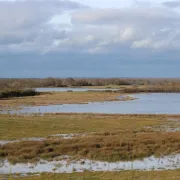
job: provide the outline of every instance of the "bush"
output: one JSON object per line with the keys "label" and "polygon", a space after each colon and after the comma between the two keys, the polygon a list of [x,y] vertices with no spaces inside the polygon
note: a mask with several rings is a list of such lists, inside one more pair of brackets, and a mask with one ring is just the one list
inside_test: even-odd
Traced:
{"label": "bush", "polygon": [[26,89],[24,90],[5,90],[0,92],[0,99],[4,98],[15,97],[19,97],[30,96],[34,96],[40,94],[34,90],[30,89]]}

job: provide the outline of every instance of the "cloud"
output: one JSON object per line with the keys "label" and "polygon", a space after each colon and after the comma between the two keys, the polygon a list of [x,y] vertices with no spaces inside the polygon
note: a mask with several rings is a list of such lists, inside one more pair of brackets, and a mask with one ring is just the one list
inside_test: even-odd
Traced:
{"label": "cloud", "polygon": [[121,40],[124,41],[132,40],[134,38],[135,34],[135,33],[134,29],[130,28],[126,28],[125,30],[121,35]]}
{"label": "cloud", "polygon": [[180,7],[180,1],[178,0],[174,1],[169,1],[163,2],[163,5],[170,8],[176,8]]}
{"label": "cloud", "polygon": [[[165,7],[161,4],[157,6],[156,4],[151,5],[140,1],[133,6],[114,8],[90,8],[74,1],[62,0],[17,0],[15,1],[0,1],[0,52],[30,52],[42,54],[59,52],[98,53],[120,53],[134,51],[138,49],[149,49],[150,52],[155,51],[164,51],[168,49],[180,49],[179,37],[180,21],[179,23],[180,15],[175,9]],[[175,3],[175,1],[168,2],[164,2],[163,4],[171,3]]]}
{"label": "cloud", "polygon": [[145,40],[134,41],[132,45],[133,48],[145,48],[149,47],[150,43],[151,45],[151,40],[149,39],[143,39]]}
{"label": "cloud", "polygon": [[[180,12],[178,8],[180,1],[174,1],[162,0],[157,3],[157,1],[139,0],[135,2],[134,0],[125,0],[123,1],[117,0],[57,0],[0,0],[0,77],[25,77],[66,76],[84,76],[104,77],[107,76],[156,76],[171,76],[179,76],[180,43]],[[83,3],[90,6],[91,7],[84,6]]]}
{"label": "cloud", "polygon": [[[86,31],[92,32],[92,27],[97,30],[93,35],[99,41],[95,43],[93,49],[91,46],[90,50],[100,50],[104,49],[105,52],[110,49],[115,52],[120,51],[126,47],[136,48],[147,48],[157,50],[164,50],[168,48],[179,48],[179,44],[176,42],[177,38],[177,31],[180,27],[180,22],[179,24],[180,17],[179,13],[170,9],[165,8],[161,6],[160,7],[148,6],[147,7],[141,6],[136,7],[117,9],[91,9],[79,11],[72,13],[72,23],[76,26],[86,27]],[[101,32],[101,34],[98,33]]]}
{"label": "cloud", "polygon": [[66,23],[61,25],[58,30],[55,30],[54,24],[50,22],[52,18],[56,15],[62,15],[77,9],[85,8],[85,7],[76,2],[60,0],[18,0],[14,1],[0,1],[0,51],[8,50],[11,51],[38,51],[49,45],[53,43],[54,39],[61,39],[65,38]]}
{"label": "cloud", "polygon": [[168,23],[172,24],[172,21],[179,21],[179,15],[173,11],[160,7],[161,8],[151,7],[136,7],[132,8],[112,9],[93,9],[74,12],[72,16],[72,23],[87,24],[129,24],[133,25],[138,24],[146,26],[147,25],[155,25],[159,27],[160,26],[164,25],[164,23]]}

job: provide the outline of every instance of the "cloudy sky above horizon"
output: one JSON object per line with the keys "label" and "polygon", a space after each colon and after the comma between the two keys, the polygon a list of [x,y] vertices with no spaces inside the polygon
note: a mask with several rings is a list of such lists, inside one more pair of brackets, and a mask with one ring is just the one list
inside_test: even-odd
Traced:
{"label": "cloudy sky above horizon", "polygon": [[0,77],[47,77],[51,76],[56,77],[180,77],[180,0],[10,0],[0,0]]}

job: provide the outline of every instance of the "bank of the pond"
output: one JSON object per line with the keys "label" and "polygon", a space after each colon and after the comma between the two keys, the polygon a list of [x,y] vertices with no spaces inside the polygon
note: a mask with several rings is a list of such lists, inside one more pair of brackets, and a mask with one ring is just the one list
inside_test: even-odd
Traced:
{"label": "bank of the pond", "polygon": [[175,180],[179,180],[180,178],[180,170],[172,170],[156,171],[152,170],[154,171],[130,171],[110,172],[91,172],[87,171],[83,173],[78,173],[76,172],[68,174],[64,173],[65,174],[53,173],[46,173],[34,175],[32,174],[28,176],[22,177],[21,177],[17,175],[2,175],[2,178],[6,179],[10,180],[16,177],[16,180],[130,180],[134,179],[141,180],[168,180],[172,179]]}
{"label": "bank of the pond", "polygon": [[[19,109],[20,107],[27,106],[43,106],[65,104],[86,104],[90,102],[95,102],[114,101],[119,101],[119,99],[118,97],[122,95],[122,93],[114,91],[102,91],[104,92],[96,91],[88,91],[86,92],[48,92],[40,93],[40,95],[38,96],[24,97],[14,98],[2,99],[0,100],[1,104],[0,103],[1,110],[9,108],[10,109],[14,108],[15,110],[16,108]],[[129,100],[129,98],[125,96],[124,96],[123,100]]]}

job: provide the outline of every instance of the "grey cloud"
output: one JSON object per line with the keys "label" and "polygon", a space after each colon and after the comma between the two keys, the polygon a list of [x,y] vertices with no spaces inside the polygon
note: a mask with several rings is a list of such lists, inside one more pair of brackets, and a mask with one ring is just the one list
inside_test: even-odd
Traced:
{"label": "grey cloud", "polygon": [[27,0],[23,1],[0,1],[0,19],[1,27],[5,28],[7,27],[8,28],[12,26],[22,28],[28,28],[33,27],[43,21],[46,20],[56,13],[60,13],[65,10],[69,10],[83,8],[81,7],[84,7],[77,3],[69,1],[49,0]]}
{"label": "grey cloud", "polygon": [[174,1],[167,1],[163,3],[163,5],[168,7],[171,8],[175,8],[180,7],[180,1],[178,0]]}
{"label": "grey cloud", "polygon": [[[0,1],[0,51],[21,52],[29,51],[42,53],[53,52],[78,52],[82,53],[87,52],[94,53],[121,52],[126,50],[124,49],[139,49],[143,48],[157,50],[155,49],[180,48],[180,46],[177,40],[179,37],[178,29],[180,29],[180,14],[172,9],[164,7],[144,6],[146,5],[136,7],[115,9],[93,9],[87,8],[77,3],[71,1],[47,0],[32,0],[18,1],[19,0],[12,2]],[[51,21],[52,15],[61,15],[57,17],[60,19],[62,14],[62,21],[54,23]]]}
{"label": "grey cloud", "polygon": [[[106,38],[102,40],[102,42],[106,41],[103,46],[97,45],[99,44],[104,44],[100,42],[99,43],[93,48],[98,50],[104,48],[112,49],[108,46],[114,47],[115,46],[118,48],[113,48],[114,50],[119,48],[119,51],[124,47],[128,46],[134,48],[144,48],[155,49],[180,48],[179,43],[177,43],[177,37],[175,35],[180,27],[180,23],[179,22],[180,18],[180,14],[170,9],[162,7],[133,7],[135,8],[117,9],[94,9],[83,11],[74,12],[72,15],[72,21],[75,25],[94,26],[98,27],[102,34],[106,34]],[[116,26],[117,28],[116,32],[109,31],[105,28],[103,28],[108,26],[111,27]]]}
{"label": "grey cloud", "polygon": [[53,39],[60,39],[65,37],[65,32],[63,27],[57,31],[53,29],[53,25],[49,24],[48,23],[52,16],[58,14],[62,14],[62,13],[78,9],[85,8],[85,7],[78,3],[66,0],[67,1],[61,0],[25,0],[23,1],[19,0],[14,1],[0,1],[0,51],[4,51],[6,49],[10,49],[15,48],[22,46],[22,51],[25,46],[23,45],[30,45],[31,43],[31,48],[39,46],[43,49],[43,43],[47,44],[49,43],[53,43]]}
{"label": "grey cloud", "polygon": [[148,8],[136,8],[116,9],[103,9],[89,10],[76,12],[72,14],[72,22],[76,23],[89,24],[115,24],[113,23],[120,24],[124,23],[126,24],[130,23],[131,24],[143,24],[147,25],[148,24],[155,25],[160,26],[158,25],[163,25],[164,23],[168,23],[172,24],[172,20],[174,22],[179,22],[179,18],[180,16],[176,13],[172,11],[165,8],[155,8],[150,7]]}

